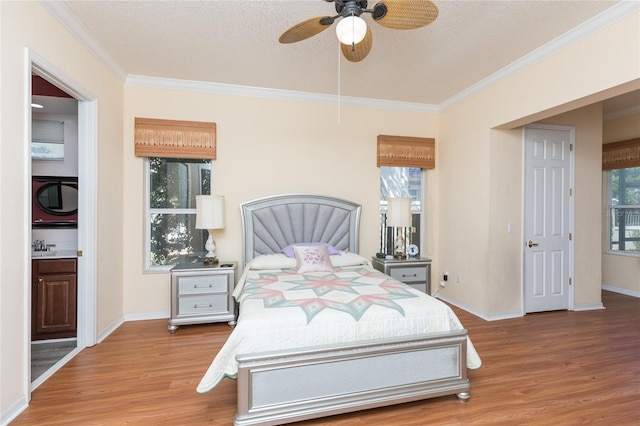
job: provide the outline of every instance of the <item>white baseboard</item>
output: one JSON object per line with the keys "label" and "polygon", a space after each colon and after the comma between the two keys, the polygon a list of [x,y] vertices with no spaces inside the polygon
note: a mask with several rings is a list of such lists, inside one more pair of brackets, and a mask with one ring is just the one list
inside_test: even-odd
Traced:
{"label": "white baseboard", "polygon": [[481,312],[451,297],[438,292],[433,296],[441,299],[446,302],[466,311],[478,317],[487,321],[492,321],[515,318],[523,317],[523,312],[509,312],[494,314],[489,314],[485,312]]}
{"label": "white baseboard", "polygon": [[637,297],[635,298],[640,298],[640,291],[633,290],[627,289],[605,284],[603,284],[601,289],[605,290],[630,296]]}
{"label": "white baseboard", "polygon": [[114,331],[121,325],[125,322],[124,317],[121,317],[115,321],[111,324],[104,330],[98,334],[96,343],[100,343]]}
{"label": "white baseboard", "polygon": [[170,311],[160,311],[158,312],[148,312],[144,313],[126,314],[124,316],[124,321],[132,321],[149,320],[162,319],[166,319],[170,318]]}
{"label": "white baseboard", "polygon": [[163,319],[170,318],[170,311],[160,311],[158,312],[137,313],[133,314],[126,314],[121,317],[115,321],[108,327],[98,335],[97,343],[100,343],[121,325],[125,322],[132,321]]}
{"label": "white baseboard", "polygon": [[[449,296],[445,295],[439,291],[433,296],[468,312],[487,321],[492,321],[499,320],[522,317],[524,314],[520,312],[510,312],[491,314],[479,311]],[[636,291],[604,284],[603,284],[601,289],[605,290],[640,298],[640,291]],[[583,304],[578,304],[574,305],[573,311],[603,310],[607,308],[601,303]]]}
{"label": "white baseboard", "polygon": [[0,415],[0,426],[7,426],[25,410],[28,408],[28,404],[27,399],[23,397],[10,406],[4,411]]}
{"label": "white baseboard", "polygon": [[578,304],[574,305],[573,311],[582,311],[595,310],[599,310],[606,309],[602,303],[593,303],[591,304]]}

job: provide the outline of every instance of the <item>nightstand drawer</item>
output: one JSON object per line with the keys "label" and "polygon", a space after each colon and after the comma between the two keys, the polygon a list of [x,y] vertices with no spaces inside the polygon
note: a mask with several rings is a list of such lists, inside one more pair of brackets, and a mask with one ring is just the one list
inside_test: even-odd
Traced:
{"label": "nightstand drawer", "polygon": [[229,312],[228,301],[228,297],[226,293],[224,294],[212,294],[197,296],[180,297],[178,303],[178,316],[200,314],[224,313]]}
{"label": "nightstand drawer", "polygon": [[390,268],[389,273],[390,276],[400,281],[405,282],[411,282],[415,281],[426,282],[426,275],[427,267],[393,267],[395,268]]}
{"label": "nightstand drawer", "polygon": [[171,268],[171,316],[168,322],[168,329],[170,333],[175,333],[179,325],[211,323],[225,321],[231,326],[235,325],[235,311],[236,305],[231,293],[234,288],[237,262],[229,261],[222,262],[218,264],[206,265],[201,262],[180,263]]}
{"label": "nightstand drawer", "polygon": [[225,275],[207,275],[205,276],[188,276],[178,277],[178,287],[179,285],[178,294],[181,295],[195,294],[212,293],[228,293],[228,277]]}

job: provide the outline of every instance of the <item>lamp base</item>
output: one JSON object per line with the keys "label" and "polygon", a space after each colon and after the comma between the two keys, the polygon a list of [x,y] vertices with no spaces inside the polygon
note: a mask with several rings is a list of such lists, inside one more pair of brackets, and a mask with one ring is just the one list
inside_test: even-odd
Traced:
{"label": "lamp base", "polygon": [[406,259],[406,254],[401,254],[397,253],[393,255],[393,258],[397,260]]}
{"label": "lamp base", "polygon": [[205,257],[203,260],[203,264],[208,265],[217,264],[219,261],[217,257]]}

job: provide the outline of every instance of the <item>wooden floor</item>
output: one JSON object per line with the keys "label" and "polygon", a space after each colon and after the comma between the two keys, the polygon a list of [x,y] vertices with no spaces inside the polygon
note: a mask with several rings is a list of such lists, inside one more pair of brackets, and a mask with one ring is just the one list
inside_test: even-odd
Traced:
{"label": "wooden floor", "polygon": [[[483,368],[469,373],[472,386],[471,399],[464,404],[452,396],[353,413],[299,423],[304,425],[546,425],[588,424],[599,425],[640,425],[640,299],[603,291],[604,310],[580,312],[557,312],[534,314],[515,319],[487,322],[458,309],[454,309],[467,329],[483,361]],[[211,393],[202,396],[194,392],[197,384],[230,331],[226,324],[217,324],[181,327],[174,336],[167,332],[165,320],[126,322],[99,345],[84,350],[33,393],[30,406],[11,425],[228,425],[232,423],[236,401],[236,383],[227,379]]]}

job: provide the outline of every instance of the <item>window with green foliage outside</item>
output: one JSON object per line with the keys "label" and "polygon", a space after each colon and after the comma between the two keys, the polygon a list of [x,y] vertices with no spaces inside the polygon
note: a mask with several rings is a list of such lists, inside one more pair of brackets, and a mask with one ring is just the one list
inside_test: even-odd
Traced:
{"label": "window with green foliage outside", "polygon": [[196,195],[211,193],[211,164],[210,160],[149,157],[147,161],[148,167],[147,252],[147,268],[151,269],[165,267],[192,260],[202,255],[207,236],[205,230],[195,229],[196,215]]}

